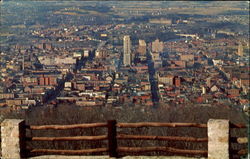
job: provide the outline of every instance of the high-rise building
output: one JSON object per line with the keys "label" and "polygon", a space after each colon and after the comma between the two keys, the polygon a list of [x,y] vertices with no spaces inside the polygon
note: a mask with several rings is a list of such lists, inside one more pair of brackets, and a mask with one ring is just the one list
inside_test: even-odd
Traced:
{"label": "high-rise building", "polygon": [[139,44],[137,52],[141,55],[145,55],[146,53],[146,44],[145,40],[139,40]]}
{"label": "high-rise building", "polygon": [[243,47],[241,43],[239,43],[238,48],[237,55],[239,56],[243,56]]}
{"label": "high-rise building", "polygon": [[163,52],[164,46],[163,42],[160,42],[159,39],[157,39],[153,42],[152,43],[152,52]]}
{"label": "high-rise building", "polygon": [[130,66],[131,64],[131,44],[130,37],[129,35],[125,35],[123,39],[123,51],[124,49],[123,56],[123,62],[124,66]]}

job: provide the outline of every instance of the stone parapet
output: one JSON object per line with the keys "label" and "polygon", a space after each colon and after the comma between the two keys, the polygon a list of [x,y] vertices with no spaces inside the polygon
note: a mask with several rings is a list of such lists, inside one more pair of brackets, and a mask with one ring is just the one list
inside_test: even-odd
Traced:
{"label": "stone parapet", "polygon": [[1,139],[2,157],[4,159],[20,159],[22,158],[24,153],[23,150],[25,147],[23,140],[24,140],[25,130],[24,126],[25,126],[24,120],[14,119],[5,119],[1,124]]}
{"label": "stone parapet", "polygon": [[208,159],[229,159],[229,120],[211,119],[208,122]]}

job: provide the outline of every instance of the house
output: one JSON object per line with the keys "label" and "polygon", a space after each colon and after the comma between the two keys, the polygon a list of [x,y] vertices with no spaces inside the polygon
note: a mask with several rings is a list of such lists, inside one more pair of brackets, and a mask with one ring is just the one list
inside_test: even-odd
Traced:
{"label": "house", "polygon": [[216,92],[220,90],[218,86],[214,85],[210,88],[211,93],[212,92]]}
{"label": "house", "polygon": [[159,83],[162,83],[172,85],[173,84],[174,76],[172,75],[162,75],[158,74],[158,79]]}
{"label": "house", "polygon": [[0,99],[13,99],[15,97],[14,93],[0,93]]}
{"label": "house", "polygon": [[227,92],[229,95],[236,96],[240,96],[240,90],[235,88],[233,89],[228,89]]}

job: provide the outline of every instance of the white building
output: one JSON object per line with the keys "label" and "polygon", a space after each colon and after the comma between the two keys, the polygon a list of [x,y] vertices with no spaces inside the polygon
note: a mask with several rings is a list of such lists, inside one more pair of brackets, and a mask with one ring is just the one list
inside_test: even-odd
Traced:
{"label": "white building", "polygon": [[123,54],[123,64],[126,66],[130,66],[131,64],[131,45],[130,36],[126,35],[125,35],[123,39],[123,51],[124,49]]}

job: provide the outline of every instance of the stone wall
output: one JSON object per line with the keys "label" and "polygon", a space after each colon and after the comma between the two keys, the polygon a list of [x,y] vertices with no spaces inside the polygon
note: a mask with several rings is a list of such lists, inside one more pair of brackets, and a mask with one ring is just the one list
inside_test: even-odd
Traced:
{"label": "stone wall", "polygon": [[14,119],[5,119],[1,124],[1,142],[2,154],[2,158],[7,159],[19,159],[23,157],[24,155],[24,151],[23,151],[25,147],[23,140],[24,140],[25,130],[24,125],[25,127],[24,120]]}
{"label": "stone wall", "polygon": [[227,120],[220,120],[210,119],[208,122],[208,159],[229,159],[229,121]]}

